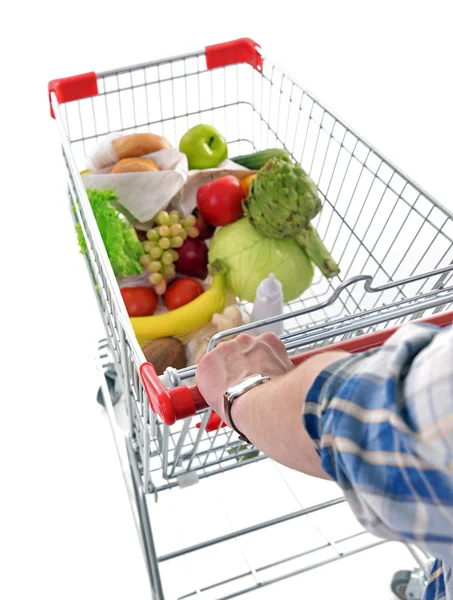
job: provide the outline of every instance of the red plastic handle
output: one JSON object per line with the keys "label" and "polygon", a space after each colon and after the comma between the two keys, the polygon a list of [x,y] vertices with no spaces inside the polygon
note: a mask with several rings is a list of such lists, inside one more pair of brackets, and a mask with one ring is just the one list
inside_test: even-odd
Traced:
{"label": "red plastic handle", "polygon": [[98,95],[98,89],[97,75],[93,72],[90,72],[74,76],[53,80],[48,83],[48,88],[50,108],[52,118],[56,118],[55,117],[51,102],[51,92],[55,93],[59,104],[82,99]]}
{"label": "red plastic handle", "polygon": [[[149,363],[144,363],[140,368],[143,384],[152,409],[160,416],[165,424],[171,425],[177,420],[193,416],[200,411],[205,410],[208,406],[196,386],[189,387],[181,386],[167,390],[160,381],[153,366]],[[341,350],[350,353],[358,353],[381,346],[400,326],[357,337],[303,353],[291,358],[294,365],[298,365],[315,355],[328,351]],[[445,312],[416,322],[423,322],[441,327],[445,327],[453,323],[453,312]],[[221,421],[219,416],[213,413],[208,422],[211,428],[217,428]]]}
{"label": "red plastic handle", "polygon": [[[221,420],[221,419],[216,412],[212,411],[209,417],[205,427],[206,431],[211,432],[211,431],[215,431],[220,427],[222,428],[226,426],[226,423]],[[196,424],[196,428],[200,428],[201,426],[201,422],[200,422]]]}
{"label": "red plastic handle", "polygon": [[241,63],[248,63],[260,72],[262,69],[262,57],[258,50],[260,46],[250,38],[242,38],[235,40],[205,47],[206,57],[206,64],[208,69],[212,69],[229,65]]}

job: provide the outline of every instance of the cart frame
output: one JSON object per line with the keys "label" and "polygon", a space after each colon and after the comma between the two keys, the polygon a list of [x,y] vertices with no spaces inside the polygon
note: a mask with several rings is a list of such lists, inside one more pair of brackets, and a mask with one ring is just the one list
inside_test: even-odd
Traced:
{"label": "cart frame", "polygon": [[[285,147],[316,181],[325,208],[314,223],[344,272],[330,281],[317,278],[303,297],[287,305],[282,316],[223,332],[212,338],[209,350],[224,337],[282,320],[286,328],[282,339],[292,357],[336,343],[353,342],[355,351],[381,343],[385,334],[408,320],[439,317],[451,308],[453,299],[453,215],[395,166],[271,60],[250,38],[212,46],[197,52],[100,73],[90,73],[49,82],[50,109],[61,135],[63,154],[69,178],[68,193],[72,218],[81,228],[87,242],[86,263],[107,336],[100,344],[96,362],[101,376],[101,390],[113,432],[147,568],[153,599],[165,599],[159,568],[162,563],[345,503],[341,496],[158,556],[152,530],[147,497],[173,488],[189,486],[218,473],[227,473],[267,459],[253,447],[244,447],[229,429],[212,422],[212,412],[195,403],[191,416],[177,422],[175,388],[187,390],[195,374],[194,365],[180,370],[170,369],[158,379],[147,362],[134,335],[81,178],[81,163],[102,136],[112,132],[158,131],[175,139],[189,126],[203,120],[224,128],[231,153],[239,154],[272,146]],[[211,597],[223,586],[252,574],[255,582],[239,589],[220,592],[222,598],[232,598],[383,543],[362,531],[338,540],[322,534],[331,556],[261,580],[255,574],[261,570],[249,566],[249,572],[178,597]],[[114,372],[128,418],[128,427],[124,435],[119,432],[109,388],[104,375]],[[425,556],[419,562],[418,580],[425,582]],[[365,540],[346,550],[340,546],[358,538]],[[298,554],[303,557],[323,550],[324,546]],[[201,422],[194,416],[201,407]],[[282,559],[279,564],[293,560],[295,556]],[[414,240],[423,239],[422,249]],[[449,315],[441,324],[452,321]]]}

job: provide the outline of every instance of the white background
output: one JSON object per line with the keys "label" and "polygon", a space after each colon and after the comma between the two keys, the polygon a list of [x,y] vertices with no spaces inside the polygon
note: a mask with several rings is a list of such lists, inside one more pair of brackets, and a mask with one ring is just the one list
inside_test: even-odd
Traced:
{"label": "white background", "polygon": [[[99,71],[200,49],[205,45],[244,36],[254,38],[276,61],[442,203],[452,209],[451,176],[453,122],[451,1],[297,1],[161,2],[49,2],[9,4],[2,14],[0,107],[2,220],[0,240],[2,263],[2,347],[1,428],[0,597],[5,598],[146,598],[146,582],[104,413],[93,402],[97,386],[92,358],[100,330],[94,300],[76,245],[66,201],[63,170],[55,127],[48,114],[46,83],[51,79],[92,70]],[[350,573],[369,570],[352,586],[344,566],[338,570],[334,588],[340,597],[388,598],[388,578],[394,569],[405,568],[390,546],[380,558],[387,566],[380,569],[362,557]],[[294,598],[308,592],[319,598],[328,598],[333,589],[311,576],[303,591],[298,587],[287,593]],[[370,573],[374,576],[370,590],[361,594],[360,587],[370,583]]]}

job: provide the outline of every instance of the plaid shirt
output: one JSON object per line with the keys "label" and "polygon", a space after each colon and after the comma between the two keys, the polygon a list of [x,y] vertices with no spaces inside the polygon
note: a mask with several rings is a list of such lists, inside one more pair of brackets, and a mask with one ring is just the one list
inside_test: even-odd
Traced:
{"label": "plaid shirt", "polygon": [[306,399],[304,419],[305,425],[321,457],[323,468],[340,486],[357,518],[366,529],[381,537],[415,544],[436,558],[423,600],[453,599],[453,326],[443,330],[425,324],[409,324],[398,330],[381,348],[341,359],[319,374]]}

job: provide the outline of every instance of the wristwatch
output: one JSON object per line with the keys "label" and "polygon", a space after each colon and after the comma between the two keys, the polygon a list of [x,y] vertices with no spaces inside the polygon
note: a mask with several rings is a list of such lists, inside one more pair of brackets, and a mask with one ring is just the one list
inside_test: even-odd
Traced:
{"label": "wristwatch", "polygon": [[239,434],[239,440],[250,443],[248,439],[235,425],[232,419],[231,414],[232,407],[235,401],[242,395],[257,386],[270,380],[269,376],[258,374],[254,374],[243,379],[228,388],[224,394],[224,408],[225,420],[230,427]]}

